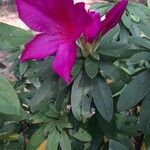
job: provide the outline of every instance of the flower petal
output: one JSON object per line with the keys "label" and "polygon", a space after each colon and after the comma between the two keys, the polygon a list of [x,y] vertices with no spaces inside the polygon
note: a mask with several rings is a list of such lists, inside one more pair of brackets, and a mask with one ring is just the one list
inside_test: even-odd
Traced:
{"label": "flower petal", "polygon": [[71,80],[71,72],[76,56],[76,52],[77,48],[75,43],[65,43],[60,45],[55,58],[52,65],[54,71],[67,83],[69,83]]}
{"label": "flower petal", "polygon": [[80,3],[76,3],[75,6],[74,16],[73,20],[73,24],[74,24],[77,37],[79,37],[82,32],[83,34],[83,32],[87,27],[93,23],[93,21],[92,16],[88,13],[86,12],[85,7],[85,3],[81,2]]}
{"label": "flower petal", "polygon": [[64,42],[59,39],[57,39],[59,38],[54,36],[50,36],[47,34],[42,34],[38,35],[31,41],[25,45],[25,47],[24,51],[23,51],[20,59],[21,61],[22,62],[33,59],[37,59],[38,60],[49,56],[54,53],[55,53],[56,49],[57,50],[59,43]]}
{"label": "flower petal", "polygon": [[[45,11],[47,6],[48,6],[51,1],[45,0],[44,0],[45,2],[38,0],[16,0],[16,3],[20,19],[21,19],[25,22],[27,26],[34,30],[34,31],[43,32],[49,33],[56,32],[56,23],[52,20],[51,20],[48,15],[48,11],[49,10]],[[45,3],[46,2],[48,3]]]}
{"label": "flower petal", "polygon": [[104,18],[105,18],[101,23],[101,35],[102,35],[106,34],[109,30],[116,26],[121,19],[122,16],[128,3],[128,0],[120,0],[114,7],[107,12]]}
{"label": "flower petal", "polygon": [[16,0],[17,7],[19,14],[20,18],[31,28],[36,31],[51,34],[55,34],[63,36],[64,38],[66,37],[72,40],[79,38],[80,34],[82,33],[84,28],[88,26],[92,21],[91,17],[90,16],[86,11],[84,7],[84,3],[80,3],[74,4],[72,0],[24,0]]}
{"label": "flower petal", "polygon": [[100,31],[100,23],[101,25],[100,18],[100,14],[96,12],[92,11],[88,13],[90,14],[90,15],[93,19],[93,23],[86,28],[83,33],[84,37],[87,42],[91,43],[95,40],[98,35]]}

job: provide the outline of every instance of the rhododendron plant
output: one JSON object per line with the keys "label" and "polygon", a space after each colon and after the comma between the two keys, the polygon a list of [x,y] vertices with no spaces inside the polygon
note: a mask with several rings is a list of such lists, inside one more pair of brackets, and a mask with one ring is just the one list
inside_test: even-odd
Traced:
{"label": "rhododendron plant", "polygon": [[34,1],[30,0],[16,0],[19,16],[29,27],[35,31],[40,32],[40,34],[36,35],[33,40],[26,44],[24,51],[23,51],[20,59],[22,63],[23,62],[33,59],[39,60],[47,57],[55,53],[55,57],[53,61],[52,67],[55,72],[67,83],[71,81],[71,71],[76,57],[77,49],[76,41],[79,40],[82,35],[84,35],[85,42],[92,43],[99,35],[103,35],[107,33],[111,29],[119,22],[128,2],[127,0],[122,0],[117,3],[104,17],[105,19],[101,21],[101,17],[97,12],[91,11],[85,11],[85,3],[81,2],[74,4],[73,0],[42,0],[44,1],[38,0]]}
{"label": "rhododendron plant", "polygon": [[150,43],[150,8],[146,5],[126,0],[107,0],[109,1],[96,0],[16,0],[17,11],[21,20],[27,25],[30,30],[26,30],[0,22],[0,51],[6,51],[7,60],[12,64],[11,70],[15,78],[13,80],[2,77],[5,72],[5,61],[0,61],[0,149],[29,150],[97,150],[101,149],[112,150],[124,150],[149,149],[150,147],[150,81]]}

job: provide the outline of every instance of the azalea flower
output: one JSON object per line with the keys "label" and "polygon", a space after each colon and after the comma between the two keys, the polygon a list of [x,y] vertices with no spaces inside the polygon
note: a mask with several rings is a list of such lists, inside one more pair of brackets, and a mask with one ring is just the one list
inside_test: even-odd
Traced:
{"label": "azalea flower", "polygon": [[71,72],[76,56],[77,48],[76,41],[83,35],[86,42],[92,43],[96,38],[100,34],[104,35],[111,29],[119,22],[127,4],[127,0],[122,0],[115,5],[105,16],[105,20],[101,21],[100,14],[93,11],[85,11],[85,4],[82,2],[74,4],[73,0],[16,0],[17,7],[20,19],[25,22],[25,24],[33,30],[40,33],[34,37],[30,42],[25,45],[25,48],[22,53],[20,58],[21,62],[23,62],[34,59],[39,60],[50,56],[54,54],[55,56],[52,65],[53,70],[68,84],[71,80]]}

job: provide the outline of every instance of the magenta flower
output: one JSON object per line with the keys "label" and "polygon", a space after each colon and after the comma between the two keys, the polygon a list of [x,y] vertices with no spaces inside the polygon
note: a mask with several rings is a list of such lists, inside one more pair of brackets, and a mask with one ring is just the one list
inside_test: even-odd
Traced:
{"label": "magenta flower", "polygon": [[[93,23],[84,30],[84,36],[87,42],[88,41],[90,43],[94,42],[93,41],[98,35],[103,36],[105,34],[117,25],[119,21],[120,21],[123,14],[128,3],[128,0],[120,0],[117,4],[113,5],[115,6],[109,10],[105,15],[105,16],[100,17],[99,14],[93,11],[88,13],[90,14],[90,15],[93,19],[94,20]],[[99,22],[99,17],[100,19],[100,20]]]}
{"label": "magenta flower", "polygon": [[88,13],[90,14],[89,15],[92,17],[93,21],[84,31],[83,33],[84,37],[87,42],[91,43],[95,40],[99,33],[101,28],[100,29],[101,25],[101,21],[100,14],[95,12],[96,11],[92,11]]}
{"label": "magenta flower", "polygon": [[17,7],[19,16],[29,27],[35,31],[40,32],[40,34],[36,35],[33,40],[26,44],[24,51],[23,51],[20,59],[22,63],[23,62],[34,59],[39,60],[47,57],[55,53],[55,57],[53,61],[52,66],[53,70],[67,83],[71,81],[71,72],[76,56],[77,47],[76,44],[76,40],[78,40],[83,33],[84,37],[87,42],[92,43],[102,31],[103,35],[116,25],[120,20],[125,8],[127,4],[127,0],[122,0],[111,9],[106,15],[106,19],[101,22],[100,15],[94,11],[90,12],[86,12],[84,7],[84,3],[80,3],[74,4],[72,0],[16,0]]}
{"label": "magenta flower", "polygon": [[126,7],[128,3],[128,0],[120,0],[115,6],[106,13],[105,18],[101,23],[101,31],[100,31],[102,36],[108,32],[110,30],[117,25],[119,21],[120,21]]}

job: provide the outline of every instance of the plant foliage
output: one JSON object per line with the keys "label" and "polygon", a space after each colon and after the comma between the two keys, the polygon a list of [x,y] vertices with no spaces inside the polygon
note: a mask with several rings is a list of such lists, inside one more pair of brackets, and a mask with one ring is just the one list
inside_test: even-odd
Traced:
{"label": "plant foliage", "polygon": [[[143,141],[148,149],[150,146],[150,82],[150,18],[150,8],[139,3],[130,2],[125,12],[119,25],[113,29],[101,39],[100,44],[97,51],[93,52],[89,57],[85,58],[80,54],[80,48],[78,49],[79,53],[72,74],[73,80],[71,84],[67,85],[51,70],[50,65],[53,58],[49,58],[36,62],[28,62],[24,64],[20,64],[18,58],[25,43],[31,39],[33,35],[30,31],[26,31],[0,22],[0,50],[10,52],[9,62],[13,62],[12,70],[16,78],[15,82],[8,81],[0,74],[0,149],[9,149],[22,150],[20,149],[34,150],[44,145],[44,149],[53,150],[61,149],[66,150],[76,149],[80,150],[87,149],[91,150],[104,149],[120,150],[135,149],[142,146]],[[91,8],[103,14],[112,6],[112,2],[107,3],[103,2],[93,5]],[[148,0],[148,6],[150,5]]]}

